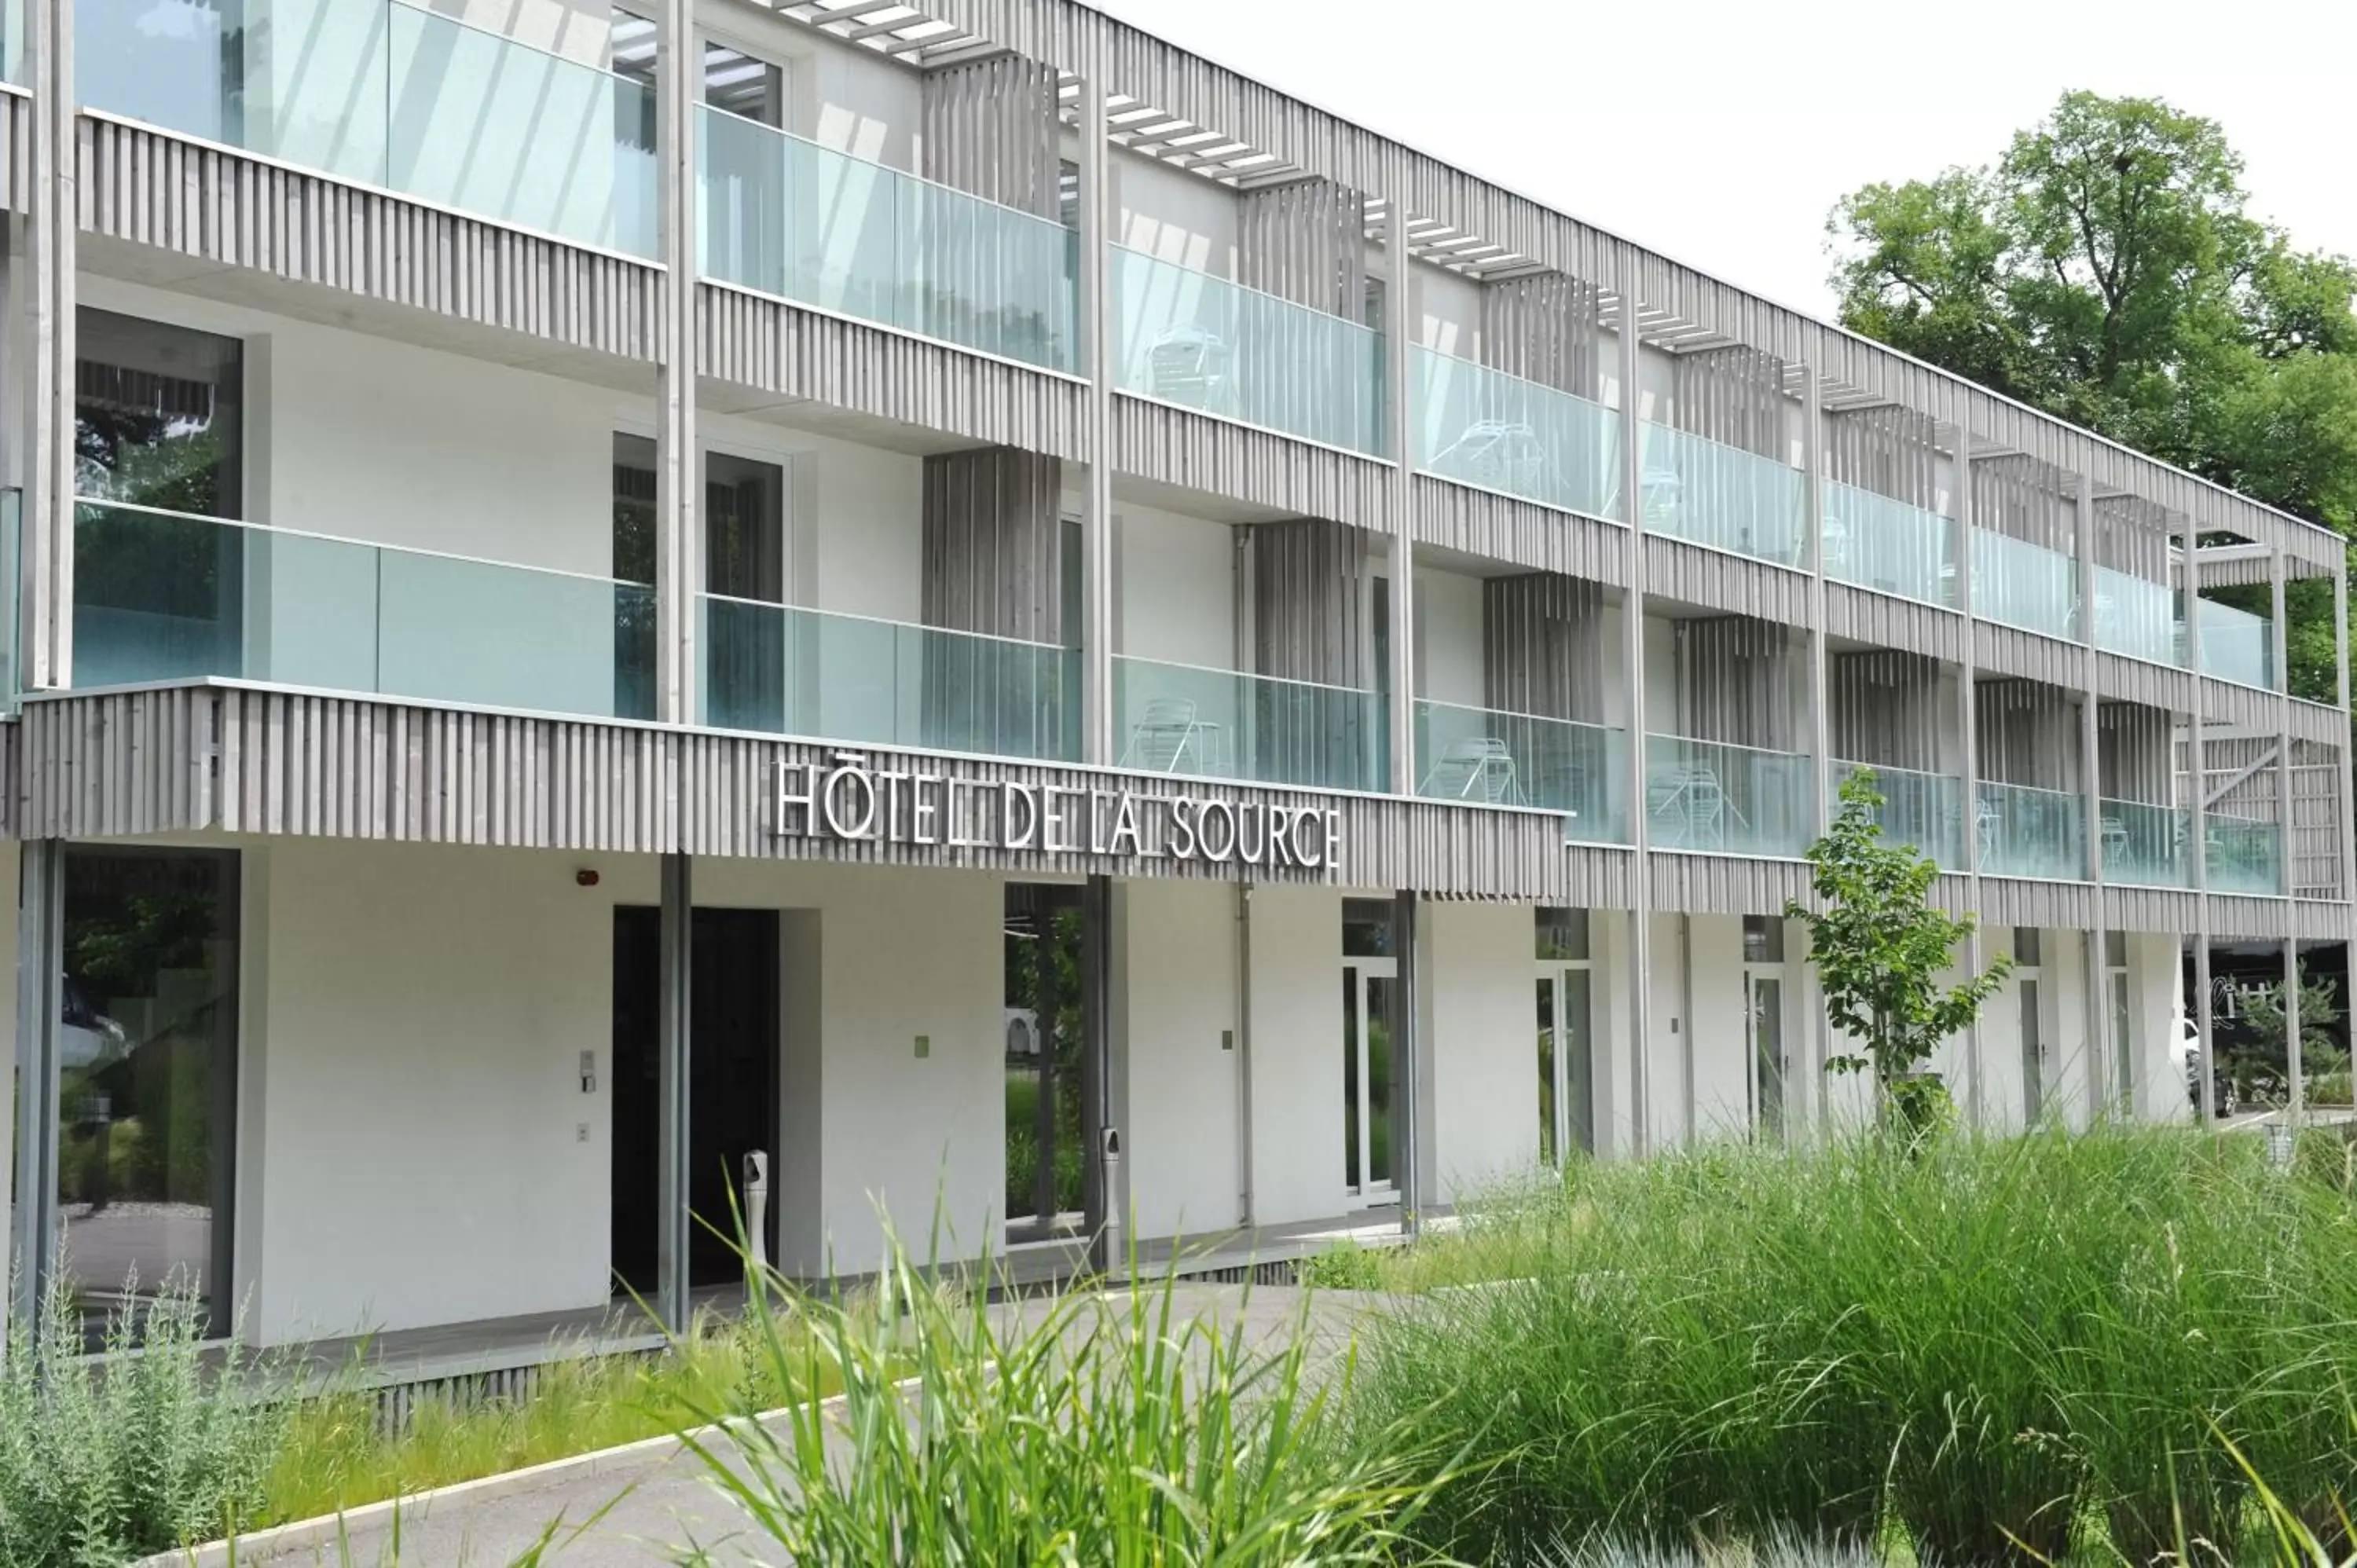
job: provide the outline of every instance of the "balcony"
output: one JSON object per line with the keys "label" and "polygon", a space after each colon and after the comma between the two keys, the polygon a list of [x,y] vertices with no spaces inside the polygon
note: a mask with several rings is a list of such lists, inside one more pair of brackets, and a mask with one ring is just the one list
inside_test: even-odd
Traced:
{"label": "balcony", "polygon": [[699,631],[703,660],[702,721],[716,727],[1045,761],[1076,761],[1080,756],[1081,655],[1075,649],[705,594],[699,596]]}
{"label": "balcony", "polygon": [[1113,661],[1114,744],[1118,767],[1141,772],[1226,779],[1313,789],[1378,792],[1389,788],[1384,700],[1375,692],[1116,656]]}
{"label": "balcony", "polygon": [[1831,579],[1924,603],[1953,607],[1957,590],[1953,525],[1941,515],[1861,489],[1829,480],[1823,487],[1824,569]]}
{"label": "balcony", "polygon": [[178,5],[159,8],[149,0],[77,0],[75,54],[79,101],[91,107],[565,240],[649,258],[656,253],[653,93],[640,83],[430,13],[404,0],[246,0],[241,27],[237,8]]}
{"label": "balcony", "polygon": [[2085,881],[2087,865],[2084,845],[2084,800],[2077,793],[1984,780],[1975,785],[1975,805],[1979,871],[1988,875],[2064,881]]}
{"label": "balcony", "polygon": [[1620,843],[1628,842],[1625,731],[1586,724],[1420,700],[1415,704],[1415,758],[1418,795],[1430,799],[1523,807],[1566,813],[1567,837],[1574,842]]}
{"label": "balcony", "polygon": [[1646,736],[1646,806],[1649,842],[1659,849],[1794,858],[1803,853],[1814,832],[1811,759],[1807,757],[1655,734]]}
{"label": "balcony", "polygon": [[1616,517],[1620,508],[1620,413],[1576,395],[1416,346],[1410,350],[1412,466],[1437,477],[1597,517]]}
{"label": "balcony", "polygon": [[393,547],[89,499],[77,504],[74,536],[73,685],[83,688],[222,677],[314,689],[600,717],[651,718],[655,591],[644,585]]}
{"label": "balcony", "polygon": [[2174,590],[2164,585],[2100,565],[2094,571],[2093,639],[2097,649],[2159,664],[2182,665],[2183,630]]}
{"label": "balcony", "polygon": [[2104,799],[2100,803],[2102,865],[2105,880],[2122,885],[2169,887],[2190,887],[2192,880],[2189,854],[2191,813],[2182,809],[2142,802]]}
{"label": "balcony", "polygon": [[1062,224],[841,153],[708,105],[699,111],[698,153],[702,206],[700,267],[706,276],[834,312],[1067,373],[1077,370],[1077,237]]}
{"label": "balcony", "polygon": [[2285,893],[2282,831],[2276,822],[2214,814],[2205,817],[2206,874],[2209,890],[2222,893],[2259,896],[2281,896]]}
{"label": "balcony", "polygon": [[1646,530],[1786,565],[1796,565],[1802,558],[1804,476],[1785,463],[1646,421],[1641,430],[1641,495]]}
{"label": "balcony", "polygon": [[1864,771],[1873,775],[1873,786],[1884,801],[1874,816],[1887,840],[1907,845],[1930,857],[1944,870],[1961,870],[1964,865],[1963,804],[1965,790],[1960,778],[1889,767],[1838,761],[1834,764],[1828,790],[1829,811],[1838,811],[1838,787],[1854,773]]}
{"label": "balcony", "polygon": [[2201,672],[2215,678],[2266,690],[2277,690],[2277,669],[2274,654],[2274,627],[2271,620],[2215,601],[2196,598],[2195,608],[2199,620]]}
{"label": "balcony", "polygon": [[2077,564],[2072,557],[2003,534],[1975,527],[1972,532],[1974,617],[2064,639],[2075,637],[2078,599]]}
{"label": "balcony", "polygon": [[1375,457],[1385,455],[1383,335],[1351,320],[1118,246],[1109,247],[1110,289],[1114,323],[1110,371],[1115,388]]}

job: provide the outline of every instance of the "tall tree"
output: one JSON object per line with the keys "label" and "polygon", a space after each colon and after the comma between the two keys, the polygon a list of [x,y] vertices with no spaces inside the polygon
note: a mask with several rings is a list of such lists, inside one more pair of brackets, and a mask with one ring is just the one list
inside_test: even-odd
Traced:
{"label": "tall tree", "polygon": [[[2040,124],[2018,134],[1994,166],[1950,169],[1929,179],[1865,186],[1835,206],[1828,224],[1841,318],[1849,328],[2345,534],[2357,531],[2357,273],[2345,258],[2296,251],[2282,231],[2249,215],[2239,158],[2216,124],[2156,100],[2067,92]],[[2333,682],[2329,585],[2295,584],[2288,666],[2294,691],[2329,699]]]}

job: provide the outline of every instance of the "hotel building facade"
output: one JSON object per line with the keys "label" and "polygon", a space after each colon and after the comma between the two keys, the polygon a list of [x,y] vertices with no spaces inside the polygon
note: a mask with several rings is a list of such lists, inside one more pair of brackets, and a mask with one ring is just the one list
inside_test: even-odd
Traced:
{"label": "hotel building facade", "polygon": [[[1889,830],[1940,861],[1939,901],[1980,919],[1965,966],[2009,954],[2015,976],[1935,1065],[1976,1123],[2190,1114],[2179,1044],[2212,943],[2345,943],[2352,890],[2344,553],[2336,536],[1694,271],[1068,0],[14,0],[0,53],[0,523],[14,583],[0,748],[20,1087],[11,1140],[19,1309],[52,1277],[91,1314],[178,1271],[264,1341],[552,1318],[638,1288],[673,1316],[734,1266],[696,1217],[725,1223],[749,1155],[766,1163],[765,1246],[798,1277],[872,1268],[885,1224],[1051,1273],[1114,1217],[1141,1246],[1226,1237],[1225,1262],[1432,1213],[1541,1161],[1637,1155],[1716,1136],[1811,1137],[1867,1112],[1863,1085],[1824,1073],[1829,1040],[1792,900],[1840,779],[1872,768]],[[2338,640],[2330,692],[2289,694],[2284,603],[2329,582]]]}

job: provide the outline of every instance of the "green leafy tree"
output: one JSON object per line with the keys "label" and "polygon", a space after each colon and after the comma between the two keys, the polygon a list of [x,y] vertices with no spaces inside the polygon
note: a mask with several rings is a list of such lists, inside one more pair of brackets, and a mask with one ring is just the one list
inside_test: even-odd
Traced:
{"label": "green leafy tree", "polygon": [[[2283,1080],[2288,1078],[2288,1020],[2285,1013],[2286,985],[2280,981],[2242,993],[2242,1040],[2223,1055],[2225,1068],[2247,1094],[2252,1091],[2261,1072]],[[2303,965],[2299,977],[2299,1029],[2305,1074],[2337,1071],[2346,1061],[2333,1034],[2343,1019],[2336,989],[2330,980],[2310,974]]]}
{"label": "green leafy tree", "polygon": [[1825,833],[1807,852],[1816,908],[1792,901],[1785,912],[1812,929],[1811,954],[1829,1018],[1859,1049],[1828,1058],[1827,1071],[1875,1073],[1883,1108],[1896,1113],[1900,1125],[1918,1136],[1936,1125],[1948,1111],[1945,1090],[1922,1071],[1939,1043],[1967,1026],[2010,971],[2010,960],[2000,957],[1985,971],[1951,987],[1941,983],[1959,947],[1975,929],[1972,916],[1950,916],[1929,901],[1938,865],[1910,846],[1886,842],[1877,816],[1883,803],[1869,769],[1858,769],[1841,784],[1838,812]]}
{"label": "green leafy tree", "polygon": [[[2217,124],[2152,99],[2110,97],[2067,92],[2041,123],[2018,134],[1995,165],[1864,187],[1836,205],[1828,224],[1841,318],[1848,328],[2345,534],[2357,528],[2357,274],[2347,259],[2297,251],[2283,232],[2247,215],[2241,161]],[[2333,683],[2330,585],[2305,580],[2290,587],[2287,669],[2294,692],[2329,700]],[[2219,595],[2264,613],[2265,588]]]}

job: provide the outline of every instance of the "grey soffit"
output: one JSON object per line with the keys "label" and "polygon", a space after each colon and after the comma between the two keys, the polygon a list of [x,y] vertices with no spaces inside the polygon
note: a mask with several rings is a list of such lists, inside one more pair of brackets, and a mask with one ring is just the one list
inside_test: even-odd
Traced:
{"label": "grey soffit", "polygon": [[790,302],[706,282],[698,287],[699,373],[716,380],[927,429],[1082,462],[1092,460],[1084,383],[845,317],[802,308]]}
{"label": "grey soffit", "polygon": [[1826,585],[1825,629],[1829,635],[1929,655],[1951,662],[1960,662],[1964,652],[1965,623],[1962,615],[1931,606],[1830,581]]}
{"label": "grey soffit", "polygon": [[1410,478],[1415,542],[1614,586],[1625,586],[1629,532],[1624,527],[1421,474]]}
{"label": "grey soffit", "polygon": [[1178,487],[1209,492],[1294,516],[1324,518],[1384,533],[1390,531],[1389,501],[1396,470],[1386,462],[1342,452],[1168,404],[1116,393],[1112,400],[1109,437],[1114,471]]}
{"label": "grey soffit", "polygon": [[2085,650],[2082,645],[1986,621],[1975,621],[1973,627],[1974,663],[1983,671],[2039,681],[2075,691],[2083,686]]}
{"label": "grey soffit", "polygon": [[1807,625],[1810,619],[1810,579],[1806,575],[1723,551],[1706,548],[1657,533],[1645,537],[1646,557],[1644,585],[1648,596],[1680,600],[1706,607],[1784,624]]}
{"label": "grey soffit", "polygon": [[[354,294],[627,359],[652,360],[662,353],[657,297],[662,274],[646,263],[516,231],[382,192],[270,164],[143,127],[83,115],[76,121],[80,226],[84,231]],[[18,126],[21,100],[0,124]],[[2,163],[17,156],[14,139]]]}

